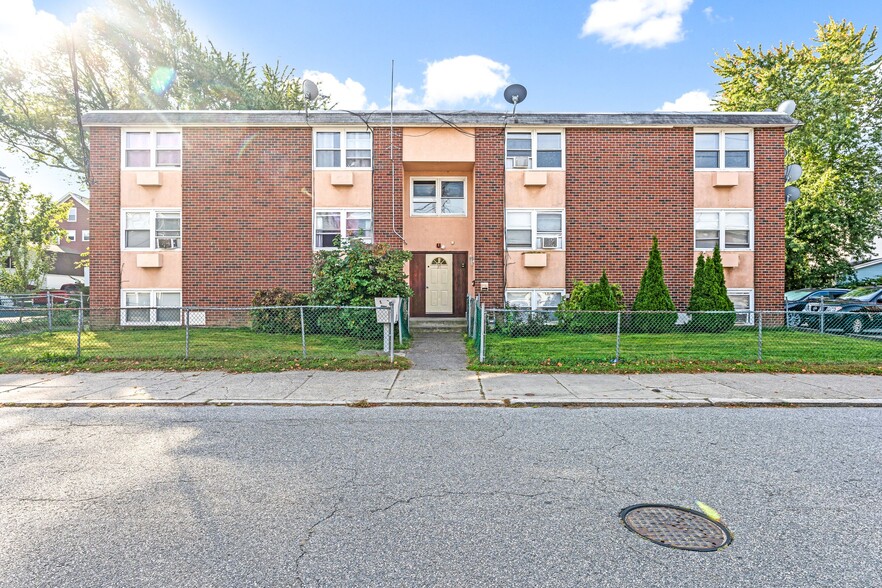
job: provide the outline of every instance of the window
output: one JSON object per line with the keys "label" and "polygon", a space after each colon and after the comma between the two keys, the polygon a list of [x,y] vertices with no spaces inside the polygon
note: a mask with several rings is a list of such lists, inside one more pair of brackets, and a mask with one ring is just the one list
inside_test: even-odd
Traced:
{"label": "window", "polygon": [[564,248],[564,212],[559,210],[508,209],[506,213],[506,249],[549,249],[560,250]]}
{"label": "window", "polygon": [[66,233],[66,238],[67,242],[75,242],[76,240],[76,231],[74,230],[67,230]]}
{"label": "window", "polygon": [[372,168],[372,133],[363,131],[316,131],[315,136],[315,150],[314,159],[316,168]]}
{"label": "window", "polygon": [[85,242],[89,242],[90,240],[90,231],[88,230],[84,230],[81,232],[82,236],[82,241]]}
{"label": "window", "polygon": [[752,137],[750,132],[746,131],[729,132],[725,131],[701,131],[695,133],[694,141],[695,155],[695,169],[748,169],[752,168],[751,155],[751,149]]}
{"label": "window", "polygon": [[182,299],[180,291],[168,290],[144,290],[140,291],[124,290],[122,294],[122,303],[121,322],[125,325],[180,325],[182,318]]}
{"label": "window", "polygon": [[528,310],[551,311],[556,310],[562,301],[564,294],[564,290],[505,290],[505,297],[506,307]]}
{"label": "window", "polygon": [[430,215],[466,216],[466,183],[465,178],[414,178],[412,182],[411,201],[411,216]]}
{"label": "window", "polygon": [[180,249],[182,244],[181,210],[160,210],[140,209],[138,210],[123,210],[122,215],[122,248],[151,250],[156,249]]}
{"label": "window", "polygon": [[[747,251],[753,248],[752,209],[716,210],[706,210],[700,209],[695,211],[695,250],[711,250],[716,246],[720,246],[721,251]],[[721,242],[721,233],[723,237]]]}
{"label": "window", "polygon": [[137,131],[123,131],[123,167],[139,169],[168,168],[180,168],[182,155],[182,140],[180,131],[162,131],[141,130]]}
{"label": "window", "polygon": [[314,249],[332,249],[337,247],[337,239],[341,242],[346,239],[357,238],[368,244],[373,242],[372,212],[368,208],[358,210],[316,210],[314,222]]}
{"label": "window", "polygon": [[67,222],[76,222],[77,220],[77,209],[74,205],[68,210]]}
{"label": "window", "polygon": [[754,310],[754,290],[750,289],[727,289],[727,293],[734,306],[736,313],[736,324],[743,325],[750,325],[754,324],[754,315],[752,311]]}
{"label": "window", "polygon": [[563,167],[563,132],[524,131],[506,133],[506,169],[559,169]]}

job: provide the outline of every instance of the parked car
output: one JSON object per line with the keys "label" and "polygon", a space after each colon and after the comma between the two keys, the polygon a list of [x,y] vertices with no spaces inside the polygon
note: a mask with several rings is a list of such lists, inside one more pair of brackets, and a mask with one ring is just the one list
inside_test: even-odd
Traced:
{"label": "parked car", "polygon": [[822,298],[826,301],[836,299],[848,292],[847,288],[805,288],[791,291],[785,292],[785,309],[788,313],[787,317],[788,325],[793,327],[801,325],[804,321],[802,314],[795,314],[796,312],[804,310],[807,304],[820,302]]}
{"label": "parked car", "polygon": [[33,293],[32,302],[33,305],[47,305],[50,295],[53,305],[63,305],[74,299],[78,299],[80,290],[80,285],[75,283],[62,284],[59,289],[39,291]]}
{"label": "parked car", "polygon": [[800,313],[811,328],[819,328],[821,324],[821,314],[823,313],[825,329],[840,329],[850,333],[858,334],[868,329],[882,327],[882,286],[863,286],[850,290],[831,303],[824,303],[822,310],[820,302],[812,302],[806,305],[805,312]]}

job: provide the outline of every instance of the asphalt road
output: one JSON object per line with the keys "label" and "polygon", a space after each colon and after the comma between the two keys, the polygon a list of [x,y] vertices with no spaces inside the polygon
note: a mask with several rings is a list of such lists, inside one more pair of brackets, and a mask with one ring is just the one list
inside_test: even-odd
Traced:
{"label": "asphalt road", "polygon": [[[882,581],[882,409],[651,409],[307,408],[204,408],[0,409],[0,586],[176,586],[623,586],[879,587]],[[690,505],[696,498],[716,507],[736,535],[733,545],[717,553],[680,552],[655,545],[626,530],[616,516],[622,507],[643,501]]]}

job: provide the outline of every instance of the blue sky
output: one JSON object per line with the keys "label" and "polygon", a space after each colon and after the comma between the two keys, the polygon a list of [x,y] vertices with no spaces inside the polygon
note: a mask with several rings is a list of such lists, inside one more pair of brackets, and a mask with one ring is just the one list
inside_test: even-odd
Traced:
{"label": "blue sky", "polygon": [[[771,46],[783,41],[807,42],[814,33],[815,24],[831,17],[871,26],[882,23],[882,2],[848,0],[836,2],[781,0],[769,2],[707,0],[568,0],[544,3],[513,0],[502,2],[451,0],[444,2],[376,0],[372,3],[324,1],[242,0],[176,0],[176,5],[199,36],[228,51],[248,51],[256,62],[283,62],[314,79],[340,108],[388,108],[391,59],[395,59],[396,108],[491,109],[503,108],[502,88],[509,83],[524,83],[530,94],[520,110],[549,111],[646,111],[666,107],[684,110],[705,110],[717,86],[710,66],[716,55],[737,50],[737,44]],[[68,25],[80,10],[99,5],[102,0],[3,0],[24,7],[14,15],[25,20],[29,9],[41,23],[53,18]],[[31,174],[32,183],[43,189],[60,190],[57,179],[46,178],[44,189],[42,174]],[[9,173],[20,173],[20,166],[1,154],[0,165]]]}

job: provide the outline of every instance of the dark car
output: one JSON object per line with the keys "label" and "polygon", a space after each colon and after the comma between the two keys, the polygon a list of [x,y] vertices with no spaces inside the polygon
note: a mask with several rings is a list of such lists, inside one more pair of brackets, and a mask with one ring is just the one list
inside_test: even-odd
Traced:
{"label": "dark car", "polygon": [[806,312],[800,313],[811,328],[820,328],[822,324],[822,314],[824,328],[839,329],[850,333],[859,334],[868,329],[878,328],[882,327],[882,286],[863,286],[850,290],[831,303],[824,303],[822,308],[820,302],[808,303],[805,308]]}
{"label": "dark car", "polygon": [[814,288],[805,288],[791,291],[785,292],[785,310],[788,311],[788,326],[799,326],[803,321],[801,314],[791,314],[805,309],[806,305],[813,303],[819,303],[822,299],[826,301],[836,299],[849,291],[845,288],[826,288],[822,289]]}

